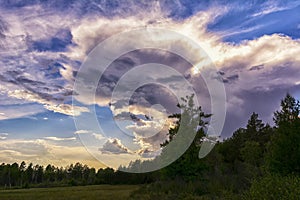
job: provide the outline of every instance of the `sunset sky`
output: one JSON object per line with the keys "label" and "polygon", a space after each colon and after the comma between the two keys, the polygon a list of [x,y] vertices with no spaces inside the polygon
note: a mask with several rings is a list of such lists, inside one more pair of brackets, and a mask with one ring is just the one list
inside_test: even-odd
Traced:
{"label": "sunset sky", "polygon": [[[26,161],[45,165],[49,163],[59,166],[65,166],[71,163],[80,162],[96,167],[104,166],[88,153],[79,136],[89,135],[95,143],[95,149],[103,158],[103,163],[115,167],[126,163],[132,159],[153,157],[159,152],[159,145],[166,137],[164,130],[154,137],[143,138],[136,135],[136,131],[146,135],[150,129],[159,129],[166,116],[162,111],[162,107],[152,107],[150,114],[146,108],[159,104],[166,105],[167,115],[176,111],[176,102],[173,96],[163,88],[154,85],[141,88],[133,95],[131,113],[126,113],[123,107],[111,106],[109,98],[118,80],[124,75],[124,71],[144,63],[155,62],[170,66],[184,74],[188,81],[192,82],[197,95],[203,100],[199,102],[205,111],[210,112],[206,88],[199,74],[193,74],[189,63],[173,54],[159,51],[137,51],[123,55],[113,63],[107,73],[100,81],[96,96],[96,102],[80,96],[74,97],[79,103],[73,112],[72,103],[73,86],[77,74],[83,62],[94,47],[109,37],[122,32],[146,27],[168,29],[179,33],[195,41],[207,54],[215,65],[220,75],[220,82],[224,83],[226,94],[226,118],[221,138],[230,137],[234,130],[245,125],[252,112],[257,112],[264,121],[272,124],[273,112],[279,108],[280,101],[288,92],[300,100],[300,1],[286,1],[282,0],[262,1],[209,1],[186,0],[146,1],[133,0],[123,1],[97,0],[67,1],[51,0],[47,1],[33,0],[22,1],[18,0],[5,0],[0,2],[0,162],[8,163]],[[103,132],[76,128],[74,120],[95,108],[97,118],[103,126]],[[124,132],[116,126],[115,121],[121,124],[131,139],[125,139]],[[154,118],[148,120],[145,114]],[[167,41],[172,45],[172,37]]]}

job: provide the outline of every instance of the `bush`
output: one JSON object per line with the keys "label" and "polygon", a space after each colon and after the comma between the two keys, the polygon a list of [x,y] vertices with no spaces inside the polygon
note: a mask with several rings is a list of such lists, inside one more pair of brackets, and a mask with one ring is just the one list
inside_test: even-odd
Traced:
{"label": "bush", "polygon": [[243,195],[243,199],[260,200],[278,199],[285,200],[294,200],[299,199],[300,195],[300,178],[296,176],[288,176],[284,177],[278,176],[273,175],[273,176],[269,175],[259,180],[254,180],[249,190]]}

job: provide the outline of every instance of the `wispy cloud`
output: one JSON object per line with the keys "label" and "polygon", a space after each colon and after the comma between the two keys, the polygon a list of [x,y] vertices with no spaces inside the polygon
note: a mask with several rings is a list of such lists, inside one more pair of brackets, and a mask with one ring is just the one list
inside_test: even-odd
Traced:
{"label": "wispy cloud", "polygon": [[76,106],[73,106],[69,104],[60,104],[50,100],[45,99],[36,94],[35,93],[24,90],[16,90],[12,91],[9,91],[8,94],[11,97],[18,98],[16,99],[21,99],[42,104],[47,109],[52,111],[57,112],[68,115],[76,116],[81,114],[81,112],[89,112],[88,108]]}
{"label": "wispy cloud", "polygon": [[5,120],[9,119],[22,118],[26,117],[40,113],[45,112],[45,110],[42,106],[35,104],[23,104],[20,106],[21,105],[17,105],[1,106],[2,115],[1,113],[0,118],[0,120]]}
{"label": "wispy cloud", "polygon": [[78,130],[73,133],[75,134],[83,134],[92,133],[90,131],[86,130]]}
{"label": "wispy cloud", "polygon": [[300,2],[298,1],[292,1],[288,3],[285,5],[280,5],[281,2],[279,1],[273,0],[271,1],[267,1],[265,2],[263,8],[262,6],[262,10],[253,14],[252,13],[252,17],[257,17],[270,14],[271,13],[287,10],[292,9],[300,5]]}
{"label": "wispy cloud", "polygon": [[45,137],[43,138],[47,140],[60,141],[72,141],[76,140],[76,137],[62,138],[58,137],[54,137],[48,136],[50,137]]}

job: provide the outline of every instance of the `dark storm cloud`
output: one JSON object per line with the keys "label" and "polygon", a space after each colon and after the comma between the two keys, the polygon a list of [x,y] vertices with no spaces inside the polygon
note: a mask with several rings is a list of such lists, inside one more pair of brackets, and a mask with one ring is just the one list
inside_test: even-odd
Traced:
{"label": "dark storm cloud", "polygon": [[[97,96],[111,97],[114,89],[120,78],[126,73],[135,67],[148,63],[157,63],[164,64],[171,67],[180,72],[187,75],[187,71],[192,67],[189,63],[179,56],[171,53],[160,50],[139,50],[131,52],[119,58],[112,63],[106,70],[103,74],[99,82],[97,89]],[[183,76],[174,76],[172,75],[166,78],[158,78],[153,82],[161,83],[156,85],[155,83],[142,86],[133,93],[129,102],[119,99],[118,102],[113,102],[112,104],[116,109],[121,107],[125,105],[136,105],[149,107],[155,104],[161,104],[167,109],[169,113],[177,111],[176,107],[177,103],[176,94],[172,93],[171,89],[176,92],[179,89],[177,83],[182,81]],[[123,91],[127,91],[129,86],[130,85],[120,85]],[[160,84],[164,84],[165,83],[169,83],[171,88],[169,89]],[[201,87],[199,80],[197,87]],[[203,81],[201,84],[203,85]]]}
{"label": "dark storm cloud", "polygon": [[274,117],[273,113],[280,109],[280,101],[284,98],[287,93],[296,94],[300,89],[300,85],[295,85],[293,86],[284,86],[280,88],[273,88],[270,90],[260,90],[262,89],[254,90],[246,90],[240,91],[235,95],[243,101],[242,105],[237,105],[235,110],[228,110],[224,129],[222,133],[222,138],[230,137],[233,131],[241,127],[245,127],[248,119],[249,119],[251,114],[254,112],[258,113],[260,118],[266,123],[269,123],[270,125],[274,125],[273,118]]}
{"label": "dark storm cloud", "polygon": [[296,94],[300,89],[300,85],[296,84],[300,76],[299,66],[296,64],[287,63],[280,65],[267,68],[263,68],[259,70],[245,70],[240,72],[242,78],[233,84],[229,85],[225,85],[226,87],[228,103],[227,110],[227,115],[224,129],[222,133],[223,138],[231,135],[233,131],[240,127],[241,125],[245,125],[252,112],[256,112],[266,122],[273,125],[273,120],[272,120],[274,111],[278,110],[280,106],[280,101],[287,93]]}
{"label": "dark storm cloud", "polygon": [[214,76],[214,78],[226,84],[230,84],[236,82],[239,78],[239,74],[235,73],[238,71],[240,71],[240,69],[236,70],[238,69],[233,69],[233,67],[230,68],[218,71]]}
{"label": "dark storm cloud", "polygon": [[135,93],[133,93],[132,97],[129,103],[131,105],[138,105],[142,106],[149,107],[152,105],[159,104],[163,106],[166,110],[168,113],[172,113],[178,111],[177,107],[176,106],[178,102],[175,95],[168,89],[162,86],[152,84],[154,85],[148,85],[138,88]]}
{"label": "dark storm cloud", "polygon": [[220,76],[216,76],[216,79],[226,84],[234,83],[235,81],[239,79],[239,75],[238,74],[234,74],[229,76],[225,76],[225,73],[224,72],[220,73],[219,71]]}

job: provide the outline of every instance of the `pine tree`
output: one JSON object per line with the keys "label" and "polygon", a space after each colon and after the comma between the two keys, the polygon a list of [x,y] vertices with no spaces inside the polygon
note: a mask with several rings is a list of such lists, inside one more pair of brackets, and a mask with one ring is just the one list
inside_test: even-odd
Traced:
{"label": "pine tree", "polygon": [[281,101],[281,110],[274,113],[274,120],[277,126],[276,132],[273,137],[268,150],[268,154],[267,158],[269,170],[274,173],[278,173],[284,175],[292,173],[300,174],[300,120],[299,116],[300,110],[299,101],[297,101],[290,95],[288,93],[284,100]]}

